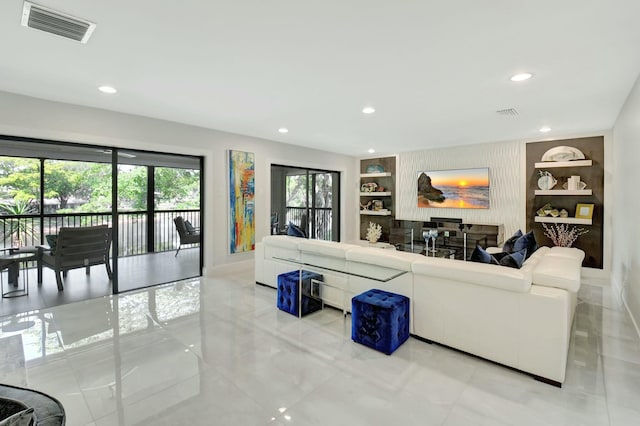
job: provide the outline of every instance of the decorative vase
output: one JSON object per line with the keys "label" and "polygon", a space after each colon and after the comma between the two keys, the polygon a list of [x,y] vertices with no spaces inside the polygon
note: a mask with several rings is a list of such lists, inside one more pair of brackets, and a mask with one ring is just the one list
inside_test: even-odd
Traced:
{"label": "decorative vase", "polygon": [[549,190],[553,188],[557,183],[557,181],[550,172],[546,171],[540,171],[540,176],[537,183],[539,188],[542,190]]}

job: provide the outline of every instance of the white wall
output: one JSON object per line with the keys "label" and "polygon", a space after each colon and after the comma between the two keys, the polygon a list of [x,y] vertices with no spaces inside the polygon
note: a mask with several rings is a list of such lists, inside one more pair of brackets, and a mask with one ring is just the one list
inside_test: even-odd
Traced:
{"label": "white wall", "polygon": [[0,91],[0,134],[93,144],[194,155],[203,155],[205,159],[205,233],[204,238],[205,266],[208,270],[217,265],[252,259],[253,253],[228,255],[229,237],[227,151],[231,149],[254,152],[256,160],[255,178],[256,188],[256,241],[269,234],[270,212],[270,165],[274,163],[326,169],[341,172],[342,191],[341,240],[357,238],[357,197],[351,186],[357,179],[356,158],[245,136],[143,117],[42,100]]}
{"label": "white wall", "polygon": [[613,251],[612,282],[614,287],[622,292],[623,298],[628,307],[637,327],[640,322],[640,225],[638,217],[640,210],[640,195],[638,195],[638,185],[640,181],[640,168],[638,162],[640,158],[640,78],[632,90],[622,109],[614,127],[613,136],[615,149],[614,162],[616,195],[613,208],[615,213],[613,224]]}
{"label": "white wall", "polygon": [[[492,224],[505,224],[505,239],[519,229],[525,230],[525,217],[524,143],[519,141],[471,145],[405,153],[399,155],[396,189],[397,194],[396,219],[426,221],[431,217],[444,217],[461,218],[467,223]],[[417,207],[417,180],[419,171],[477,168],[489,167],[490,191],[490,209],[422,208]]]}

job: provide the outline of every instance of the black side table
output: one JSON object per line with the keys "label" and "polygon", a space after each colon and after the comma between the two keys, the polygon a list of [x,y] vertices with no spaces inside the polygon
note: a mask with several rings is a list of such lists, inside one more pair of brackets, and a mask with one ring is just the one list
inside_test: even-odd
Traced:
{"label": "black side table", "polygon": [[[2,293],[2,298],[10,298],[24,296],[28,296],[29,292],[28,262],[31,261],[36,260],[36,254],[32,253],[16,253],[0,257],[3,260],[12,262],[13,264],[9,266],[9,277],[13,276],[14,281],[7,284],[8,288],[6,292],[4,286],[4,281],[0,279],[0,289]],[[19,278],[18,280],[20,264],[22,264],[22,287],[19,286]]]}

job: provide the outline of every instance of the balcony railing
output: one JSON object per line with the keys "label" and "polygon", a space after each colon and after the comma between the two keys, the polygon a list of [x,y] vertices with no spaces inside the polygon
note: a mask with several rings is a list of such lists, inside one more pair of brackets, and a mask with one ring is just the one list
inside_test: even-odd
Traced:
{"label": "balcony railing", "polygon": [[[111,213],[97,213],[44,214],[42,218],[42,226],[40,215],[12,215],[0,216],[0,248],[27,246],[34,246],[46,243],[46,235],[57,234],[59,228],[104,225],[112,226],[112,218]],[[148,253],[148,212],[144,211],[118,212],[118,230],[119,256],[127,256]],[[175,250],[179,243],[179,238],[172,219],[181,215],[185,220],[189,220],[195,227],[200,227],[200,210],[163,210],[154,212],[154,252]]]}
{"label": "balcony railing", "polygon": [[[312,210],[314,213],[313,217],[309,219],[309,235],[317,239],[326,240],[332,240],[332,208],[316,208]],[[291,222],[297,225],[301,224],[302,216],[308,209],[304,207],[286,207],[286,221],[285,225]]]}

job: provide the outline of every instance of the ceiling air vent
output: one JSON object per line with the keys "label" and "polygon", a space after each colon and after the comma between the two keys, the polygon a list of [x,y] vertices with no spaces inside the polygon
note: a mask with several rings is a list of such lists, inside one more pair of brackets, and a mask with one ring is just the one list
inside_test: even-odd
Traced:
{"label": "ceiling air vent", "polygon": [[22,25],[28,27],[36,29],[84,43],[86,43],[96,26],[94,23],[84,20],[38,5],[25,1],[22,16]]}
{"label": "ceiling air vent", "polygon": [[518,115],[518,111],[516,109],[512,108],[506,108],[508,109],[504,109],[496,111],[497,114],[504,116],[516,116]]}

